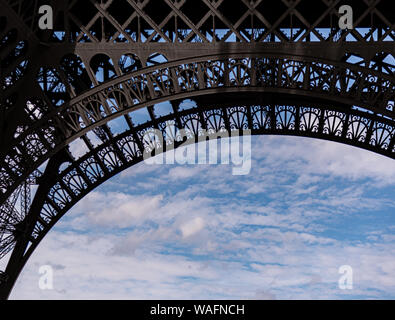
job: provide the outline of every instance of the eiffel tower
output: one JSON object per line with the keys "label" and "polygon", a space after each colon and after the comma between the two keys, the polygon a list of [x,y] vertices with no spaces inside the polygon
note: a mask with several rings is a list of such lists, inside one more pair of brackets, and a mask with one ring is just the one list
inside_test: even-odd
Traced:
{"label": "eiffel tower", "polygon": [[[203,129],[214,134],[220,131],[241,134],[247,130],[254,135],[293,135],[328,140],[362,148],[395,159],[395,14],[392,0],[277,0],[0,0],[0,258],[7,259],[7,267],[0,272],[0,299],[7,299],[23,267],[46,234],[72,207],[91,191],[118,173],[140,162],[146,157],[177,147],[183,142],[195,143]],[[165,131],[169,122],[178,130],[188,130],[188,137],[180,139]],[[159,131],[166,138],[160,147],[154,136]],[[136,116],[137,111],[147,114],[143,121]],[[184,100],[194,101],[187,109],[183,104]],[[160,105],[168,101],[171,108],[165,110]]]}

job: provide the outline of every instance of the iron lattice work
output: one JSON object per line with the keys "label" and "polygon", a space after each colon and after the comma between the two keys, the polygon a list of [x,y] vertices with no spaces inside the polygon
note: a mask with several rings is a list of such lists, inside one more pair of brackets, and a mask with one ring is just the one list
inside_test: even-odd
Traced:
{"label": "iron lattice work", "polygon": [[[253,135],[270,134],[303,136],[345,143],[395,158],[395,45],[395,17],[391,0],[318,0],[313,2],[306,0],[66,0],[0,0],[0,224],[0,258],[8,258],[7,269],[0,272],[0,298],[7,298],[23,266],[45,235],[68,210],[92,190],[116,174],[154,154],[187,143],[196,143],[205,131],[214,136],[221,132],[236,133],[249,129]],[[50,4],[54,12],[54,30],[38,29],[38,7]],[[345,3],[354,9],[354,29],[339,30],[339,7]],[[160,144],[155,136],[159,131],[166,138]],[[171,101],[171,110],[159,103]],[[187,138],[181,136],[182,129],[188,133]],[[167,131],[169,123],[175,130]],[[142,111],[146,116],[140,120]]]}

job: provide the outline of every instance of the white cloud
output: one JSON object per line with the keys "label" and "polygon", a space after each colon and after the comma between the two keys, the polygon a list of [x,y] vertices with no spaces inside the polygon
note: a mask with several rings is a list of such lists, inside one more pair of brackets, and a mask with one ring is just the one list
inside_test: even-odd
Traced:
{"label": "white cloud", "polygon": [[[103,298],[136,299],[309,299],[341,298],[361,295],[365,297],[394,297],[395,281],[393,270],[395,251],[393,231],[395,218],[388,217],[395,206],[392,196],[395,178],[395,162],[358,149],[319,140],[264,136],[255,140],[252,173],[245,177],[233,177],[229,166],[149,166],[142,164],[127,171],[112,181],[111,188],[94,191],[74,208],[42,244],[29,262],[11,298],[36,298],[99,299]],[[44,292],[37,289],[38,266],[44,264],[59,266],[55,272],[55,292]],[[353,266],[355,290],[348,293],[338,289],[338,268],[342,265]],[[374,217],[385,212],[387,219],[385,223]]]}
{"label": "white cloud", "polygon": [[328,174],[334,177],[340,177],[350,179],[359,179],[370,178],[379,183],[386,184],[394,184],[395,172],[395,162],[390,158],[357,148],[338,143],[330,142],[322,140],[293,137],[287,137],[281,138],[272,136],[266,137],[260,137],[262,141],[256,142],[256,147],[253,151],[253,155],[255,159],[265,159],[265,163],[278,168],[287,163],[287,169],[296,172],[311,174]]}
{"label": "white cloud", "polygon": [[[311,245],[308,240],[305,245],[291,246],[289,244],[297,239],[296,235],[284,241],[278,238],[278,243],[270,241],[265,245],[249,244],[249,250],[243,254],[238,247],[234,247],[231,255],[226,259],[221,259],[221,255],[215,255],[208,259],[195,260],[179,254],[153,252],[149,250],[137,250],[134,256],[114,255],[111,251],[112,246],[124,240],[122,236],[101,235],[97,237],[72,233],[52,232],[29,262],[11,297],[15,299],[149,299],[201,299],[205,298],[246,299],[271,299],[340,298],[347,294],[336,287],[339,278],[338,267],[345,264],[353,267],[355,277],[354,282],[355,288],[352,294],[372,296],[371,289],[391,295],[395,287],[395,278],[393,277],[394,247],[388,244],[362,245],[356,247],[337,243],[332,246]],[[39,267],[44,264],[54,266],[54,291],[43,291],[38,289]],[[244,267],[250,261],[250,268]]]}
{"label": "white cloud", "polygon": [[126,194],[115,192],[104,193],[96,192],[92,192],[81,202],[79,203],[74,211],[80,213],[79,218],[74,224],[74,226],[80,225],[84,220],[95,225],[109,228],[113,227],[124,228],[141,223],[152,215],[159,208],[160,204],[163,199],[163,195],[157,195],[152,197],[142,196],[133,196]]}
{"label": "white cloud", "polygon": [[203,219],[199,217],[197,217],[192,220],[182,225],[181,224],[180,230],[181,228],[182,236],[185,238],[187,238],[197,233],[203,229],[205,225],[205,223]]}

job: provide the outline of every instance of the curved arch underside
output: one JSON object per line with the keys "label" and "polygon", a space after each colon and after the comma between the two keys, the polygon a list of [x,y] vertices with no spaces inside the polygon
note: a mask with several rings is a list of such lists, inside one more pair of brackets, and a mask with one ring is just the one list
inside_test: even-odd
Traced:
{"label": "curved arch underside", "polygon": [[[256,135],[271,134],[301,136],[334,141],[362,148],[395,159],[395,31],[390,3],[383,1],[350,1],[360,16],[352,30],[333,29],[334,17],[338,16],[338,1],[317,1],[316,13],[312,14],[307,0],[273,2],[240,0],[230,2],[223,0],[172,1],[168,0],[121,1],[0,0],[3,11],[0,15],[0,106],[3,110],[0,114],[0,258],[13,251],[5,274],[0,269],[0,299],[8,295],[26,261],[46,234],[66,212],[89,192],[116,174],[152,155],[219,135],[247,134]],[[31,13],[43,3],[54,6],[55,32],[37,30],[37,14]],[[27,198],[32,184],[39,185],[33,201]],[[76,154],[71,146],[80,143],[85,147],[83,154]],[[114,130],[113,123],[121,119],[125,122],[121,131]],[[149,116],[143,121],[138,120],[137,114],[143,110]],[[181,104],[187,98],[196,102],[187,108]],[[169,101],[172,105],[166,111],[159,105]],[[21,212],[16,211],[16,200],[23,202]]]}
{"label": "curved arch underside", "polygon": [[[316,138],[348,144],[394,158],[395,147],[392,140],[394,127],[388,122],[370,113],[352,109],[346,111],[337,107],[330,107],[318,105],[312,107],[300,105],[278,105],[274,104],[262,105],[253,104],[245,106],[197,107],[178,112],[177,115],[171,114],[135,127],[104,141],[95,147],[91,146],[90,151],[77,160],[69,162],[54,178],[48,186],[48,191],[41,204],[39,214],[30,238],[31,245],[25,255],[27,259],[43,238],[62,216],[91,191],[118,173],[152,156],[187,145],[223,136],[256,135],[287,135]],[[2,244],[3,254],[11,250],[15,241],[15,222],[10,220],[8,242]]]}
{"label": "curved arch underside", "polygon": [[[395,159],[395,122],[392,117],[395,83],[393,77],[372,70],[343,63],[328,63],[304,57],[284,57],[238,54],[231,57],[204,57],[191,60],[167,63],[137,71],[106,82],[86,92],[48,113],[40,115],[32,125],[18,135],[6,157],[7,166],[2,168],[2,195],[5,200],[26,179],[40,180],[43,173],[38,169],[45,161],[54,162],[53,168],[48,165],[46,170],[54,170],[44,182],[45,187],[27,217],[16,215],[3,219],[4,230],[0,246],[0,257],[12,250],[29,225],[28,249],[23,256],[25,262],[42,239],[61,217],[76,203],[97,186],[126,168],[143,160],[153,149],[155,132],[161,131],[166,143],[176,148],[181,144],[198,142],[204,130],[214,135],[225,131],[230,135],[248,130],[251,135],[272,134],[302,136],[335,141],[363,148]],[[67,146],[80,138],[90,150],[80,158],[74,156]],[[128,128],[120,134],[113,134],[109,122],[124,117]],[[134,123],[134,113],[147,108],[150,120],[138,125]],[[172,109],[164,115],[155,109],[155,104],[171,100]],[[194,108],[182,110],[179,105],[186,99],[194,99],[197,103]],[[100,140],[100,145],[94,147],[88,136],[93,131]],[[184,141],[180,140],[180,130],[186,130],[188,139]],[[166,131],[169,123],[175,127],[173,137]],[[72,163],[64,170],[65,162]],[[155,150],[160,153],[166,149]]]}
{"label": "curved arch underside", "polygon": [[[395,82],[392,76],[371,70],[344,63],[333,63],[318,61],[305,57],[279,57],[275,54],[264,57],[258,55],[239,54],[222,58],[206,57],[183,61],[178,61],[140,70],[106,82],[86,92],[46,114],[39,115],[34,123],[16,136],[10,148],[4,153],[5,163],[0,172],[0,201],[7,199],[19,184],[26,180],[44,162],[74,140],[118,117],[126,115],[141,108],[150,107],[160,102],[186,99],[202,96],[238,93],[268,96],[274,103],[280,96],[288,96],[297,101],[325,103],[349,108],[356,106],[371,112],[388,124],[387,130],[391,131],[390,140],[394,137],[392,124],[395,96]],[[381,153],[381,146],[369,149]],[[153,111],[152,120],[156,117]]]}

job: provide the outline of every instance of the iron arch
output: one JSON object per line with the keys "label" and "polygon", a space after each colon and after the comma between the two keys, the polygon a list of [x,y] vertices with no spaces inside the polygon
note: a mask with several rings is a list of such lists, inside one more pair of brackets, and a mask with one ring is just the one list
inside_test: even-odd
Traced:
{"label": "iron arch", "polygon": [[[191,117],[190,123],[207,125],[210,112],[222,120],[217,125],[227,132],[236,131],[241,127],[252,129],[252,134],[290,134],[330,140],[356,146],[394,158],[394,100],[394,37],[393,11],[388,1],[349,1],[361,17],[355,21],[355,28],[343,30],[334,27],[333,17],[338,16],[338,1],[320,1],[313,15],[305,0],[273,2],[269,7],[261,1],[178,1],[162,0],[120,1],[45,1],[54,7],[55,32],[38,30],[33,9],[45,4],[43,0],[0,0],[5,18],[0,18],[0,55],[3,59],[1,86],[6,85],[0,103],[4,111],[0,115],[0,162],[0,226],[12,235],[0,244],[0,256],[15,244],[11,258],[12,262],[5,273],[0,271],[0,298],[7,295],[30,252],[56,219],[96,183],[81,174],[83,158],[74,158],[67,147],[79,138],[86,139],[87,154],[103,155],[104,163],[97,162],[97,169],[108,170],[97,181],[102,182],[137,159],[139,152],[144,153],[144,145],[138,135],[141,130],[160,130],[164,120],[174,121],[179,128]],[[14,212],[13,194],[33,182],[39,182],[39,188],[30,207],[26,205],[19,216]],[[110,122],[125,118],[129,130],[116,135],[111,130]],[[137,124],[130,114],[144,109],[148,115],[147,121]],[[153,107],[165,101],[172,101],[172,111],[166,115]],[[179,108],[179,102],[184,99],[197,100],[198,108]],[[86,137],[93,132],[101,142],[96,146],[91,145]],[[123,55],[133,52],[139,59],[121,62]],[[162,57],[155,59],[155,53],[161,53]],[[131,140],[139,144],[131,148]],[[103,75],[95,76],[100,69]]]}
{"label": "iron arch", "polygon": [[[170,114],[131,128],[116,136],[108,136],[97,146],[90,145],[89,151],[77,160],[69,153],[54,167],[48,165],[47,170],[52,171],[55,167],[59,172],[54,173],[46,184],[46,190],[29,212],[29,217],[34,222],[28,245],[21,262],[21,267],[14,276],[15,280],[22,268],[44,237],[69,210],[89,193],[109,179],[126,169],[152,156],[166,152],[166,149],[173,149],[202,141],[201,133],[202,129],[218,138],[218,131],[224,131],[233,136],[247,133],[253,135],[288,135],[315,138],[338,142],[365,149],[393,158],[395,150],[393,139],[395,127],[392,121],[378,117],[371,113],[353,108],[346,111],[342,108],[325,104],[308,105],[292,104],[282,104],[226,104],[214,106],[204,105]],[[10,236],[8,245],[10,250],[22,235],[19,230],[25,228],[26,220],[16,223],[10,220]],[[186,139],[171,137],[165,131],[170,122],[176,131],[187,128],[190,133]],[[152,140],[152,132],[160,132],[164,138],[161,145]],[[86,136],[82,136],[83,140],[89,144]],[[157,144],[153,153],[152,143]],[[66,160],[69,164],[61,167]],[[203,140],[211,137],[207,135]]]}
{"label": "iron arch", "polygon": [[[371,112],[377,116],[391,121],[394,111],[393,107],[395,84],[393,76],[358,66],[345,63],[332,63],[328,61],[316,61],[312,58],[282,56],[278,54],[264,55],[253,55],[240,53],[226,56],[209,56],[173,62],[143,69],[115,78],[84,92],[61,106],[46,113],[16,137],[11,148],[3,156],[10,154],[18,154],[22,150],[26,150],[25,159],[21,157],[21,163],[5,166],[0,174],[3,182],[1,200],[8,198],[12,191],[43,163],[67,145],[88,132],[132,111],[151,106],[164,101],[185,99],[198,96],[203,98],[211,95],[250,94],[261,94],[273,97],[280,95],[292,97],[296,101],[324,102],[348,108],[355,106]],[[33,136],[41,141],[39,148],[30,149],[26,147]],[[116,101],[118,97],[122,97],[123,101]],[[30,162],[30,166],[24,166],[25,162]]]}

